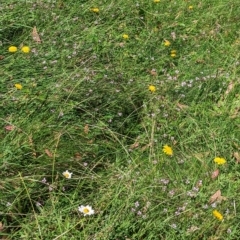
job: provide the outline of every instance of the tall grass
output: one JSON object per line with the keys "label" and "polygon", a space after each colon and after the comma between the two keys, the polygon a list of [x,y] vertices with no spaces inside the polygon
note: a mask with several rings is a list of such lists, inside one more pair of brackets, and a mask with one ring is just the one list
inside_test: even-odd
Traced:
{"label": "tall grass", "polygon": [[[239,239],[239,169],[240,155],[239,84],[240,14],[238,1],[143,1],[43,1],[25,1],[3,0],[0,4],[0,82],[0,137],[0,233],[1,239],[133,239]],[[92,216],[85,216],[77,210],[80,205],[89,205],[95,210]],[[173,154],[167,155],[162,151],[165,144],[172,148]],[[220,165],[214,162],[215,157],[225,158],[226,164]],[[215,209],[221,213],[223,221],[212,214]],[[21,51],[22,46],[29,46],[31,50],[28,54]],[[19,51],[12,53],[8,50],[10,46],[16,46]],[[62,173],[67,170],[73,175],[66,179]],[[157,91],[149,91],[150,84],[155,87]],[[23,87],[18,90],[15,84],[19,84]],[[33,35],[34,26],[37,32]]]}

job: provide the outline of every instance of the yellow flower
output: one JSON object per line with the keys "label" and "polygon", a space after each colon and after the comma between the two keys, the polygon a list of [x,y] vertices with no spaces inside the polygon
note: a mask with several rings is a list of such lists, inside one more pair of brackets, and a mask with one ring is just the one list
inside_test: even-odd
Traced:
{"label": "yellow flower", "polygon": [[164,42],[164,46],[168,47],[169,46],[171,45],[170,41],[166,40]]}
{"label": "yellow flower", "polygon": [[193,9],[193,6],[189,6],[188,9],[191,10]]}
{"label": "yellow flower", "polygon": [[12,53],[17,52],[17,47],[14,46],[10,46],[8,49],[8,51]]}
{"label": "yellow flower", "polygon": [[163,152],[167,155],[172,156],[173,155],[173,151],[171,147],[167,145],[164,145],[163,150]]}
{"label": "yellow flower", "polygon": [[174,57],[172,58],[176,57],[177,50],[176,52],[176,50],[172,50],[170,55],[172,56],[170,57]]}
{"label": "yellow flower", "polygon": [[16,85],[15,83],[15,87],[19,90],[23,89],[22,88],[22,85],[17,83]]}
{"label": "yellow flower", "polygon": [[67,169],[66,171],[62,173],[65,178],[70,179],[72,177],[72,173],[70,173]]}
{"label": "yellow flower", "polygon": [[216,210],[214,210],[213,213],[214,217],[218,218],[217,219],[221,221],[222,219],[223,221],[223,215],[219,212]]}
{"label": "yellow flower", "polygon": [[95,13],[99,13],[100,9],[99,11],[99,8],[92,8],[91,11]]}
{"label": "yellow flower", "polygon": [[30,52],[30,48],[27,46],[23,46],[21,49],[22,52],[25,53],[29,53]]}
{"label": "yellow flower", "polygon": [[127,34],[123,34],[122,37],[125,39],[129,39],[129,36]]}
{"label": "yellow flower", "polygon": [[161,1],[159,0],[153,0],[154,3],[159,3]]}
{"label": "yellow flower", "polygon": [[156,91],[156,87],[153,85],[151,85],[148,87],[149,91],[154,92]]}
{"label": "yellow flower", "polygon": [[226,160],[224,158],[216,157],[215,159],[214,157],[214,162],[218,164],[218,165],[222,165],[226,163]]}

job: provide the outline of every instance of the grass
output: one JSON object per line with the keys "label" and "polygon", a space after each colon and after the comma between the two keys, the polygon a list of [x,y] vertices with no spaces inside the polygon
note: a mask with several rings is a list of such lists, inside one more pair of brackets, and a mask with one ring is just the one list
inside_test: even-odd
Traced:
{"label": "grass", "polygon": [[[150,239],[239,239],[239,172],[240,127],[239,108],[240,104],[239,89],[240,57],[239,14],[238,0],[224,1],[159,1],[92,1],[25,1],[3,0],[0,6],[0,82],[0,134],[1,138],[0,153],[0,239],[120,239]],[[79,205],[91,205],[95,211],[94,215],[84,217],[78,210]],[[166,155],[163,151],[164,144],[173,149],[173,156]],[[218,165],[213,161],[215,157],[226,158],[226,164]],[[223,216],[222,222],[212,215],[214,210],[218,210]],[[41,42],[33,39],[32,32],[35,25]],[[65,179],[62,173],[67,170],[73,173],[71,179]],[[21,53],[21,46],[30,46],[31,53]],[[19,48],[14,54],[7,51],[11,45]],[[156,87],[155,93],[148,90],[149,84]],[[17,89],[14,84],[21,84],[22,89]],[[93,12],[92,8],[99,8],[99,13]],[[166,40],[170,41],[170,46],[163,45]],[[177,56],[170,56],[174,49]],[[220,189],[221,197],[215,194]],[[129,37],[124,39],[124,33]]]}

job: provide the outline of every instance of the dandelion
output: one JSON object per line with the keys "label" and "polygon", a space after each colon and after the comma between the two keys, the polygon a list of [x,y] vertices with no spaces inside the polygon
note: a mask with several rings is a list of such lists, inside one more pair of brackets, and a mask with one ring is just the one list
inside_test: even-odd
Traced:
{"label": "dandelion", "polygon": [[17,47],[15,46],[10,46],[8,49],[8,51],[12,53],[17,52]]}
{"label": "dandelion", "polygon": [[123,34],[122,37],[125,39],[129,39],[129,36],[127,34]]}
{"label": "dandelion", "polygon": [[176,52],[176,50],[172,50],[170,56],[174,58],[175,57],[176,57],[177,50]]}
{"label": "dandelion", "polygon": [[164,42],[164,46],[169,47],[171,45],[170,41],[166,40]]}
{"label": "dandelion", "polygon": [[216,217],[219,221],[223,220],[223,215],[219,212],[216,210],[214,210],[213,213],[214,217]]}
{"label": "dandelion", "polygon": [[153,0],[154,3],[159,3],[161,1],[159,0]]}
{"label": "dandelion", "polygon": [[17,83],[16,85],[15,83],[15,87],[19,90],[23,89],[22,88],[22,85]]}
{"label": "dandelion", "polygon": [[193,10],[193,6],[189,6],[188,8],[189,10]]}
{"label": "dandelion", "polygon": [[215,159],[214,157],[214,162],[218,164],[218,165],[222,165],[226,163],[226,160],[224,158],[216,157]]}
{"label": "dandelion", "polygon": [[29,53],[30,52],[30,48],[27,46],[23,46],[21,49],[22,52],[25,53]]}
{"label": "dandelion", "polygon": [[100,9],[99,11],[99,8],[92,8],[91,11],[95,13],[99,13]]}
{"label": "dandelion", "polygon": [[80,205],[82,206],[78,207],[78,209],[82,214],[83,212],[84,216],[89,215],[93,215],[94,213],[94,211],[91,206],[87,205],[87,206]]}
{"label": "dandelion", "polygon": [[70,179],[72,177],[72,173],[71,173],[67,170],[62,173],[65,178]]}
{"label": "dandelion", "polygon": [[148,87],[149,91],[154,92],[156,91],[156,87],[153,85],[151,85]]}
{"label": "dandelion", "polygon": [[173,151],[171,147],[167,145],[164,145],[163,150],[163,152],[167,155],[172,156],[173,155]]}

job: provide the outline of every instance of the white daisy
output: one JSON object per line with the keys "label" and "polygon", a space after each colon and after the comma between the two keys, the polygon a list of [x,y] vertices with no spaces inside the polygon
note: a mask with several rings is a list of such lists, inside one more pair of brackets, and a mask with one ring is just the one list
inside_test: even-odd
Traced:
{"label": "white daisy", "polygon": [[84,214],[84,216],[89,215],[93,215],[94,213],[94,211],[91,206],[87,205],[87,206],[80,205],[82,206],[78,207],[78,210]]}
{"label": "white daisy", "polygon": [[63,174],[65,178],[70,179],[72,177],[72,173],[71,173],[67,170],[62,173]]}

